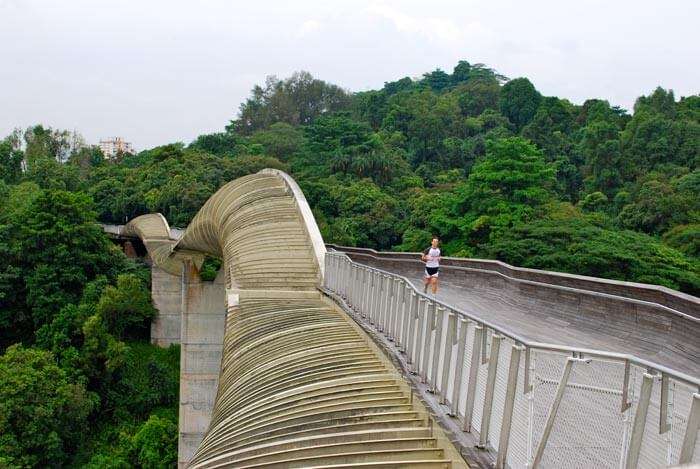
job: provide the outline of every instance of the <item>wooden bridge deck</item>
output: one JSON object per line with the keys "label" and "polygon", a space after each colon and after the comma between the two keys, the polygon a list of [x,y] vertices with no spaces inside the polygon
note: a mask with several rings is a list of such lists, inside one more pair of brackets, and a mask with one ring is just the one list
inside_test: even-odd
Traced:
{"label": "wooden bridge deck", "polygon": [[[469,284],[460,276],[452,274],[449,268],[442,268],[440,274],[440,286],[436,299],[519,335],[527,340],[630,354],[693,376],[700,376],[700,337],[698,333],[698,320],[674,318],[674,328],[665,327],[660,323],[639,321],[631,326],[629,321],[616,321],[606,317],[593,317],[564,310],[560,305],[511,291],[505,296],[502,289],[482,284]],[[354,259],[358,261],[406,276],[417,288],[422,289],[422,268],[420,263],[407,263],[404,268],[389,267],[378,260]],[[678,321],[687,323],[678,327]]]}

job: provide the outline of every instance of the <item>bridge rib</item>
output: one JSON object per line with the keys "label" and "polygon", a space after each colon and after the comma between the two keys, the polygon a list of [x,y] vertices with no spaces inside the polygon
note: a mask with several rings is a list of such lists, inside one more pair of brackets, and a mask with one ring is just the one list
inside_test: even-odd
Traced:
{"label": "bridge rib", "polygon": [[218,391],[209,427],[188,467],[394,467],[443,468],[468,466],[442,431],[435,426],[423,404],[413,401],[410,387],[362,329],[345,312],[318,291],[324,272],[325,248],[306,201],[293,179],[277,170],[266,170],[227,183],[204,204],[178,242],[169,241],[170,228],[160,214],[137,217],[125,227],[126,234],[141,236],[155,264],[175,271],[184,259],[199,267],[205,255],[221,257],[226,278],[228,304]]}

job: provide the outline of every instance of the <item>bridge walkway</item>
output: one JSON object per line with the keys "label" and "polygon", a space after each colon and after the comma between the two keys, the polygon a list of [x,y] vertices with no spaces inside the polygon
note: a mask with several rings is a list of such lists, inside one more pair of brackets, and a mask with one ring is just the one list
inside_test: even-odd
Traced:
{"label": "bridge walkway", "polygon": [[[660,318],[637,321],[633,324],[627,320],[619,320],[609,315],[587,315],[573,310],[565,304],[548,301],[511,289],[505,295],[502,287],[481,282],[471,282],[448,266],[441,268],[438,293],[436,299],[489,322],[496,326],[515,332],[527,340],[628,354],[644,359],[693,376],[700,376],[700,342],[698,334],[700,330],[700,320],[689,317]],[[422,264],[418,261],[410,263],[404,262],[397,268],[395,263],[387,265],[382,260],[351,256],[358,262],[404,276],[421,291],[423,287],[422,274]]]}

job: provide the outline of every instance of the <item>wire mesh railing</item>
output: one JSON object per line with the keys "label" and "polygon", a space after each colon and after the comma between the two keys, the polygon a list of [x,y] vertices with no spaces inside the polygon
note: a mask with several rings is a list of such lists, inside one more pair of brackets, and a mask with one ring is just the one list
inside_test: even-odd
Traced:
{"label": "wire mesh railing", "polygon": [[355,262],[343,253],[328,252],[325,259],[324,287],[344,299],[358,319],[374,328],[395,344],[411,368],[449,410],[449,414],[460,422],[462,430],[478,436],[479,445],[496,452],[496,467],[560,468],[650,468],[697,462],[700,457],[700,442],[697,437],[700,420],[700,380],[630,355],[528,341],[518,335],[421,293],[405,277]]}

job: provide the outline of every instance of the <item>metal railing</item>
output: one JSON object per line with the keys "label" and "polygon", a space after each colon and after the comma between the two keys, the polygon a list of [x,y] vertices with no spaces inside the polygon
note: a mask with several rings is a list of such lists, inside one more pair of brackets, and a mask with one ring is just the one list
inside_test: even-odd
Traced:
{"label": "metal railing", "polygon": [[496,467],[560,468],[639,468],[669,466],[697,461],[700,456],[700,442],[697,437],[700,420],[700,380],[631,355],[528,341],[514,333],[421,293],[405,277],[354,262],[343,253],[328,252],[325,259],[324,287],[343,298],[357,318],[379,331],[398,348],[411,368],[449,410],[450,415],[459,420],[463,431],[478,434],[479,446],[496,451]]}

